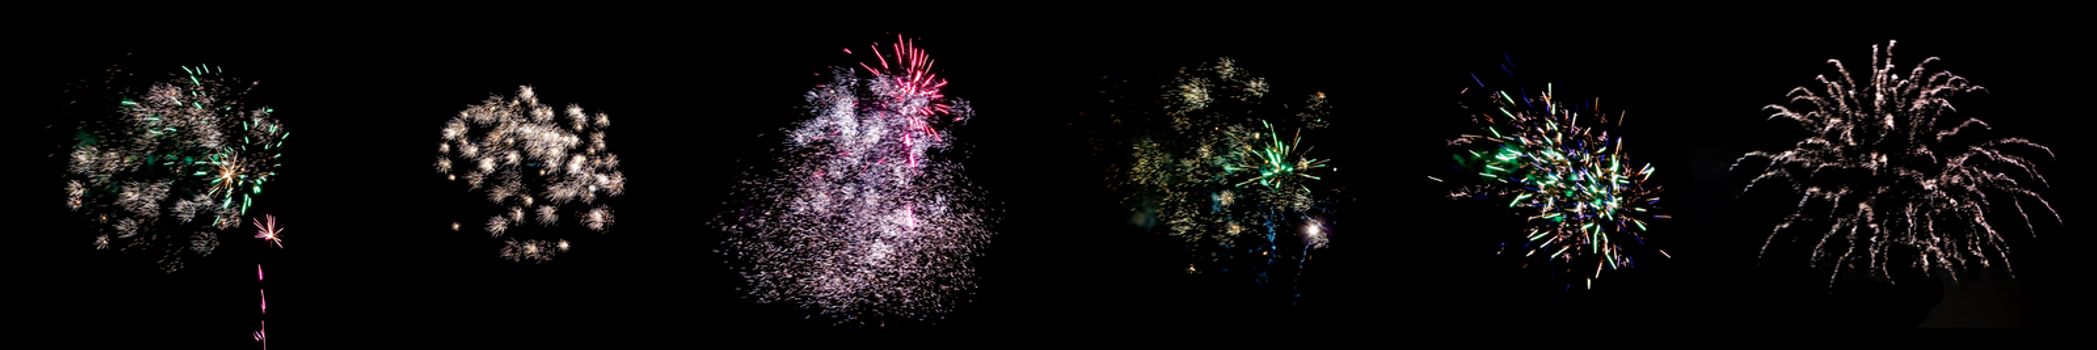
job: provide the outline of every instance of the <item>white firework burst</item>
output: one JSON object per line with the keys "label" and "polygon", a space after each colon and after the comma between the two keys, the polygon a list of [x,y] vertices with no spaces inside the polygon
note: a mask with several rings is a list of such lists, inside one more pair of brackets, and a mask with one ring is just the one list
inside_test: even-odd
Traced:
{"label": "white firework burst", "polygon": [[1732,166],[1737,169],[1750,160],[1767,161],[1742,194],[1767,181],[1781,181],[1802,196],[1791,214],[1774,228],[1762,249],[1765,257],[1774,241],[1798,224],[1826,224],[1826,231],[1796,233],[1815,242],[1810,255],[1815,266],[1830,269],[1829,285],[1846,272],[1892,283],[1892,268],[1913,268],[1927,274],[1938,268],[1953,272],[1999,265],[2010,271],[2006,241],[1991,219],[1991,207],[2013,207],[2028,232],[2032,230],[2028,204],[2035,204],[2060,223],[2059,213],[2034,189],[2048,185],[2029,155],[2054,156],[2049,148],[2022,138],[1978,139],[1968,133],[1989,129],[1988,124],[1972,117],[1943,125],[1954,110],[1950,97],[1985,90],[1965,78],[1934,67],[1941,59],[1930,56],[1903,74],[1891,62],[1892,41],[1881,50],[1875,45],[1867,81],[1857,81],[1839,60],[1830,60],[1840,77],[1817,77],[1824,89],[1796,88],[1790,92],[1791,103],[1768,106],[1776,112],[1769,118],[1796,122],[1813,135],[1782,151],[1747,153]]}
{"label": "white firework burst", "polygon": [[[608,232],[611,224],[609,199],[622,194],[625,180],[614,155],[605,146],[605,130],[610,121],[604,113],[588,114],[575,104],[564,108],[558,119],[552,107],[541,104],[532,88],[526,85],[514,98],[494,97],[463,110],[442,129],[436,169],[450,181],[460,182],[484,196],[496,214],[489,216],[483,229],[492,237],[509,237],[499,255],[511,261],[545,262],[569,248],[568,240],[559,238],[569,222],[596,232]],[[459,223],[453,223],[453,230],[459,230]]]}
{"label": "white firework burst", "polygon": [[831,72],[831,80],[805,96],[814,116],[793,129],[776,172],[753,172],[737,187],[743,208],[721,218],[720,224],[729,235],[723,247],[749,285],[746,289],[758,302],[790,302],[845,323],[939,318],[974,290],[974,259],[993,234],[987,228],[993,218],[974,186],[963,176],[960,165],[940,155],[951,143],[951,134],[940,126],[965,120],[971,113],[964,104],[939,94],[943,82],[928,73],[929,60],[906,43],[900,43],[879,69],[869,65],[870,79],[842,67]]}

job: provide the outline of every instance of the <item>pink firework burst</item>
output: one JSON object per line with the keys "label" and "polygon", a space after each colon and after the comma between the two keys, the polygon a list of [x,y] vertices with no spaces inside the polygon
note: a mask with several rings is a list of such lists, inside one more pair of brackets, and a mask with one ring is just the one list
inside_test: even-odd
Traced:
{"label": "pink firework burst", "polygon": [[[932,72],[933,60],[909,40],[899,35],[897,42],[889,44],[892,53],[884,56],[880,50],[882,45],[878,43],[869,45],[879,68],[861,62],[862,67],[879,78],[890,79],[897,84],[898,89],[893,91],[899,101],[924,101],[924,103],[911,109],[916,116],[929,118],[933,116],[950,114],[952,106],[946,102],[942,90],[947,82]],[[925,125],[924,131],[929,134],[933,134],[929,125]]]}
{"label": "pink firework burst", "polygon": [[281,242],[281,228],[277,226],[276,221],[273,215],[266,215],[264,219],[258,219],[253,222],[258,228],[258,232],[255,237],[260,239],[281,249],[283,246]]}
{"label": "pink firework burst", "polygon": [[[942,142],[941,137],[932,124],[942,116],[955,116],[954,122],[959,122],[961,117],[952,113],[953,105],[947,101],[942,90],[948,83],[932,71],[934,61],[922,49],[915,46],[910,40],[898,35],[896,42],[887,44],[888,54],[883,54],[883,43],[870,44],[873,64],[862,62],[860,66],[875,76],[876,80],[889,85],[887,91],[893,98],[889,101],[898,105],[889,107],[909,119],[909,129],[916,132],[900,134],[906,147],[914,147],[920,143],[916,138],[920,134],[930,137],[933,143]],[[909,164],[915,166],[919,160],[913,155],[908,158]]]}

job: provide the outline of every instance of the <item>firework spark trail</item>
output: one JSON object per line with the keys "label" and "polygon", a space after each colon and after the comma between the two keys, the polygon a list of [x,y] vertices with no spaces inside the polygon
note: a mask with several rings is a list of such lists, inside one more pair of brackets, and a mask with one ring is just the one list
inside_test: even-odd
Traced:
{"label": "firework spark trail", "polygon": [[1481,80],[1479,88],[1465,90],[1473,120],[1485,134],[1465,134],[1449,142],[1461,151],[1455,157],[1459,165],[1477,176],[1461,176],[1448,181],[1460,185],[1450,193],[1451,199],[1484,198],[1506,200],[1530,225],[1523,244],[1526,258],[1538,256],[1556,264],[1565,276],[1580,276],[1590,289],[1603,270],[1629,268],[1635,264],[1629,244],[1646,245],[1644,234],[1650,221],[1668,217],[1657,212],[1660,188],[1647,185],[1656,170],[1649,165],[1635,165],[1624,155],[1622,139],[1609,134],[1623,120],[1621,113],[1614,119],[1600,111],[1597,103],[1584,103],[1594,117],[1588,121],[1564,101],[1555,100],[1550,86],[1538,97],[1516,97],[1507,91],[1487,90]]}
{"label": "firework spark trail", "polygon": [[[1933,68],[1940,58],[1923,59],[1904,75],[1896,71],[1891,52],[1894,42],[1888,41],[1883,51],[1874,44],[1869,80],[1859,83],[1840,60],[1829,59],[1840,79],[1816,76],[1824,89],[1797,87],[1788,93],[1790,105],[1772,104],[1770,120],[1785,119],[1813,134],[1782,151],[1754,151],[1741,156],[1731,168],[1737,170],[1750,160],[1767,161],[1743,190],[1744,195],[1766,181],[1780,180],[1802,195],[1792,213],[1772,230],[1760,253],[1765,257],[1777,238],[1796,224],[1823,222],[1830,227],[1817,238],[1810,256],[1814,267],[1828,266],[1830,288],[1845,271],[1893,283],[1891,266],[1898,261],[1929,275],[1937,266],[1956,273],[1977,264],[1983,270],[1998,262],[2010,270],[2005,241],[1988,218],[1991,191],[2012,204],[2027,230],[2034,233],[2025,202],[2036,202],[2061,223],[2059,213],[2033,189],[2049,185],[2025,152],[2035,151],[2053,158],[2052,149],[2018,137],[1968,143],[1968,130],[1988,130],[1989,124],[1969,117],[1948,128],[1938,124],[1955,111],[1950,97],[1986,90],[1951,72]],[[1825,220],[1808,207],[1828,205]]]}
{"label": "firework spark trail", "polygon": [[784,156],[774,171],[751,171],[736,189],[744,207],[717,222],[728,235],[723,248],[749,285],[744,289],[760,302],[790,302],[842,322],[884,322],[892,320],[923,320],[942,316],[974,291],[974,259],[990,239],[993,214],[950,151],[952,134],[940,126],[964,122],[973,112],[967,103],[943,95],[944,80],[931,72],[931,61],[922,50],[899,38],[886,54],[875,44],[872,64],[860,64],[866,75],[844,68],[832,69],[829,81],[805,95],[813,116],[790,129]]}
{"label": "firework spark trail", "polygon": [[[1108,181],[1128,196],[1126,200],[1146,228],[1161,228],[1168,235],[1181,239],[1194,259],[1188,272],[1229,271],[1235,267],[1252,270],[1258,283],[1267,284],[1269,271],[1282,259],[1295,259],[1298,280],[1313,251],[1329,243],[1329,229],[1312,217],[1325,209],[1320,204],[1327,193],[1311,185],[1331,170],[1326,160],[1310,158],[1311,148],[1303,145],[1303,131],[1325,128],[1330,107],[1323,93],[1315,93],[1303,104],[1271,102],[1268,82],[1225,57],[1210,64],[1181,68],[1156,98],[1163,110],[1143,105],[1126,121],[1116,120],[1134,127],[1127,144],[1115,152],[1126,152],[1127,164],[1117,164]],[[1304,246],[1299,254],[1281,248],[1282,237],[1297,236]],[[1248,265],[1246,259],[1259,260]]]}
{"label": "firework spark trail", "polygon": [[186,261],[208,256],[217,245],[220,231],[237,227],[267,183],[274,179],[282,155],[281,147],[290,134],[281,128],[268,107],[248,107],[247,96],[255,85],[224,77],[222,67],[182,67],[185,73],[169,81],[154,84],[142,94],[123,93],[112,118],[91,119],[80,123],[66,175],[66,206],[86,218],[96,232],[95,247],[154,257],[165,272],[179,271]]}
{"label": "firework spark trail", "polygon": [[[262,239],[266,246],[273,246],[283,249],[281,234],[283,230],[276,224],[276,220],[273,215],[266,215],[266,220],[255,220],[257,231],[255,238]],[[267,317],[267,309],[266,288],[260,287],[264,280],[263,267],[261,263],[256,264],[258,288],[258,296],[260,300],[260,311],[263,317]],[[260,343],[262,348],[266,350],[267,346],[266,319],[258,322],[258,330],[253,333],[254,340]]]}
{"label": "firework spark trail", "polygon": [[[263,349],[267,349],[266,319],[258,322],[258,330],[252,334],[253,339],[259,343]],[[266,289],[258,288],[258,295],[261,299],[260,303],[261,313],[266,317],[267,312]],[[257,264],[257,279],[259,285],[264,281],[263,269],[261,264]]]}
{"label": "firework spark trail", "polygon": [[[499,255],[511,261],[547,262],[571,247],[562,233],[577,225],[592,232],[607,233],[614,220],[609,199],[624,194],[625,181],[618,156],[610,152],[605,141],[610,118],[604,113],[588,114],[578,105],[569,105],[557,117],[553,107],[541,104],[532,87],[524,86],[514,98],[493,97],[462,111],[444,126],[436,168],[450,180],[466,184],[469,190],[486,196],[488,203],[498,208],[481,227],[493,237],[505,239]],[[460,230],[459,222],[453,222],[453,230]]]}

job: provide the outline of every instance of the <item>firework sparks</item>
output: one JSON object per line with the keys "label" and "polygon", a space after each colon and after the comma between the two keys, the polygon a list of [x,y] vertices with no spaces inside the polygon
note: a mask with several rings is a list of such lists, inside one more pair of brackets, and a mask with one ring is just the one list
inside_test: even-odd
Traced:
{"label": "firework sparks", "polygon": [[123,93],[111,118],[96,118],[80,123],[66,175],[66,206],[86,218],[95,231],[95,247],[155,258],[165,272],[179,271],[186,261],[209,255],[217,245],[219,232],[239,226],[242,217],[275,174],[288,133],[280,127],[270,108],[249,106],[245,98],[255,85],[224,77],[222,66],[182,67],[185,73],[170,81],[153,84],[142,94]]}
{"label": "firework sparks", "polygon": [[[1473,120],[1485,134],[1465,134],[1449,142],[1461,150],[1455,157],[1461,167],[1477,175],[1457,177],[1462,185],[1451,192],[1452,199],[1485,198],[1507,201],[1530,224],[1522,244],[1525,257],[1544,259],[1556,264],[1563,276],[1576,276],[1590,287],[1603,270],[1634,267],[1632,247],[1646,246],[1644,234],[1650,221],[1668,217],[1657,212],[1660,188],[1648,184],[1656,170],[1649,165],[1636,165],[1624,155],[1622,138],[1610,136],[1611,129],[1622,122],[1622,113],[1612,119],[1591,101],[1574,101],[1587,108],[1577,108],[1555,98],[1549,85],[1542,94],[1532,98],[1503,91],[1488,91],[1482,84],[1478,90],[1466,89],[1467,96],[1492,102],[1469,105]],[[1586,120],[1578,109],[1586,109],[1594,118]]]}
{"label": "firework sparks", "polygon": [[902,40],[894,44],[874,46],[874,63],[860,65],[866,74],[843,68],[833,69],[829,81],[806,94],[813,117],[793,127],[777,172],[753,172],[737,187],[744,209],[723,217],[719,225],[729,234],[723,248],[734,258],[752,296],[760,302],[790,302],[845,322],[930,319],[942,316],[974,290],[974,268],[971,261],[989,240],[992,213],[952,155],[950,131],[942,126],[960,123],[973,114],[967,103],[943,95],[944,80],[932,73],[932,61],[921,50]]}
{"label": "firework sparks", "polygon": [[[1313,173],[1327,167],[1327,160],[1306,157],[1310,149],[1301,147],[1301,130],[1285,140],[1269,121],[1260,120],[1265,132],[1241,133],[1230,134],[1236,141],[1223,166],[1224,171],[1230,177],[1245,178],[1234,186],[1244,188],[1257,184],[1253,189],[1267,191],[1267,198],[1271,200],[1273,205],[1293,211],[1308,211],[1313,203],[1307,182],[1323,178]],[[1228,205],[1228,199],[1219,204]]]}
{"label": "firework sparks", "polygon": [[[513,98],[491,97],[481,104],[468,107],[444,126],[436,168],[451,181],[460,182],[485,198],[492,208],[484,229],[491,237],[506,238],[499,254],[510,261],[546,262],[568,249],[568,240],[558,237],[571,223],[598,234],[609,232],[613,217],[609,199],[624,194],[625,179],[617,156],[607,149],[605,129],[609,127],[609,117],[603,113],[587,114],[577,105],[569,105],[557,118],[553,107],[541,104],[533,89],[527,85]],[[453,222],[452,230],[460,230],[460,224]]]}
{"label": "firework sparks", "polygon": [[[265,246],[274,246],[282,250],[281,236],[282,228],[278,226],[275,217],[271,215],[266,215],[266,220],[256,220],[257,233],[255,237],[264,241]],[[259,306],[262,317],[267,318],[267,307],[266,288],[259,286],[264,283],[264,273],[263,264],[256,264],[258,288]],[[267,349],[266,319],[259,320],[258,330],[253,333],[254,340],[261,344],[262,349]]]}
{"label": "firework sparks", "polygon": [[[1312,93],[1306,103],[1275,103],[1268,80],[1253,74],[1226,57],[1208,64],[1182,68],[1163,86],[1155,104],[1116,108],[1115,129],[1123,132],[1110,137],[1113,146],[1105,151],[1127,162],[1114,164],[1108,180],[1124,194],[1140,225],[1180,239],[1193,259],[1188,272],[1250,270],[1263,285],[1279,260],[1295,259],[1299,275],[1314,250],[1330,243],[1330,228],[1312,216],[1327,209],[1319,205],[1328,192],[1314,187],[1332,170],[1326,160],[1311,157],[1312,148],[1303,144],[1303,132],[1325,128],[1330,107],[1323,93]],[[1291,236],[1299,237],[1304,249],[1282,249],[1282,242]]]}
{"label": "firework sparks", "polygon": [[262,220],[256,220],[255,224],[258,228],[258,233],[254,238],[262,239],[267,243],[274,245],[279,248],[282,248],[281,229],[276,224],[276,218],[272,215],[266,215],[266,221]]}
{"label": "firework sparks", "polygon": [[[2054,155],[2049,148],[2021,138],[2005,138],[1974,142],[1964,134],[1989,128],[1988,124],[1972,117],[1953,125],[1938,124],[1955,110],[1948,98],[1984,90],[1963,77],[1932,67],[1940,58],[1926,58],[1902,76],[1891,61],[1893,42],[1889,41],[1882,52],[1875,44],[1868,80],[1860,84],[1839,60],[1830,60],[1840,78],[1818,77],[1825,90],[1796,87],[1789,94],[1791,105],[1775,104],[1770,119],[1790,120],[1813,134],[1782,152],[1749,152],[1733,164],[1735,170],[1750,160],[1767,161],[1741,193],[1745,194],[1765,182],[1780,180],[1802,196],[1792,214],[1772,230],[1762,249],[1765,257],[1776,238],[1798,224],[1825,223],[1829,229],[1820,234],[1801,233],[1802,237],[1817,238],[1810,256],[1815,267],[1828,267],[1830,287],[1844,271],[1893,283],[1891,268],[1902,264],[1927,274],[1937,267],[1956,272],[1978,265],[1982,270],[1998,263],[2010,269],[2004,238],[1989,220],[1989,206],[2010,202],[2030,231],[2027,203],[2037,204],[2060,223],[2060,215],[2034,189],[2048,185],[2027,154]],[[1810,208],[1826,208],[1826,218]]]}
{"label": "firework sparks", "polygon": [[1306,245],[1307,249],[1312,248],[1322,247],[1329,243],[1329,237],[1326,236],[1325,229],[1322,223],[1317,220],[1312,220],[1306,223],[1303,232],[1303,237],[1306,241]]}

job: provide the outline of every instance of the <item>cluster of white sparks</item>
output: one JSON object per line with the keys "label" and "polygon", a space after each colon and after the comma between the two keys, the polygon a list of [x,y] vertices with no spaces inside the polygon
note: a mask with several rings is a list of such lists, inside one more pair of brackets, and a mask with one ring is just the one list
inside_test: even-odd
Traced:
{"label": "cluster of white sparks", "polygon": [[[480,225],[492,237],[505,239],[500,256],[512,261],[545,262],[570,249],[570,243],[558,234],[571,223],[601,234],[609,231],[614,219],[609,200],[624,193],[626,179],[619,169],[619,158],[607,149],[605,132],[610,120],[604,113],[588,114],[575,104],[556,114],[554,108],[540,103],[533,89],[526,86],[513,98],[494,97],[464,110],[444,126],[436,168],[450,180],[465,184],[498,209]],[[451,228],[458,231],[462,226],[455,222]]]}
{"label": "cluster of white sparks", "polygon": [[1825,232],[1801,232],[1799,237],[1816,238],[1810,255],[1816,267],[1830,268],[1830,286],[1844,272],[1856,273],[1893,283],[1891,268],[1904,265],[1927,274],[1939,268],[1955,272],[1976,266],[1985,269],[1997,264],[2009,269],[2005,238],[1990,221],[1990,205],[2013,206],[2029,232],[2032,228],[2026,204],[2037,204],[2059,221],[2058,212],[2032,188],[2048,185],[2027,154],[2053,155],[2049,148],[2018,137],[1974,141],[1966,133],[1990,128],[1988,124],[1972,117],[1953,124],[1939,124],[1955,109],[1947,98],[1984,89],[1946,71],[1930,69],[1940,59],[1929,57],[1902,75],[1891,62],[1892,41],[1882,51],[1875,45],[1868,81],[1856,81],[1839,60],[1829,60],[1841,77],[1817,77],[1825,89],[1800,87],[1790,91],[1791,105],[1771,105],[1772,118],[1795,121],[1813,135],[1783,151],[1746,153],[1733,167],[1738,168],[1752,158],[1767,161],[1743,193],[1764,182],[1782,180],[1801,195],[1794,212],[1774,228],[1762,249],[1765,257],[1776,237],[1799,224],[1814,222],[1828,225]]}
{"label": "cluster of white sparks", "polygon": [[737,189],[742,208],[722,218],[724,254],[736,261],[740,274],[749,284],[745,290],[758,301],[791,303],[842,322],[878,322],[939,318],[973,292],[975,271],[972,262],[993,235],[987,228],[993,218],[976,189],[950,154],[951,132],[940,127],[962,123],[973,113],[966,103],[943,96],[940,90],[945,83],[930,72],[931,61],[905,40],[875,49],[879,65],[862,65],[869,77],[847,68],[832,69],[829,82],[812,90],[805,97],[813,117],[793,127],[777,169],[750,173]]}
{"label": "cluster of white sparks", "polygon": [[114,118],[92,120],[82,123],[70,157],[65,186],[67,207],[85,217],[94,226],[94,247],[154,258],[164,271],[179,271],[187,260],[208,256],[219,244],[218,233],[240,226],[242,217],[266,182],[275,176],[283,140],[290,134],[281,129],[270,108],[246,106],[244,99],[255,84],[222,78],[222,67],[183,67],[186,73],[171,81],[152,85],[142,96],[124,96]]}

